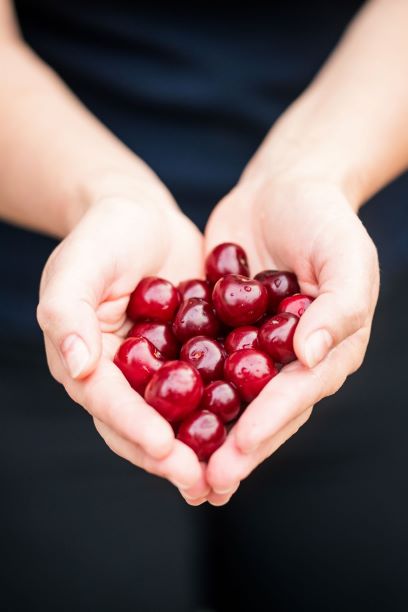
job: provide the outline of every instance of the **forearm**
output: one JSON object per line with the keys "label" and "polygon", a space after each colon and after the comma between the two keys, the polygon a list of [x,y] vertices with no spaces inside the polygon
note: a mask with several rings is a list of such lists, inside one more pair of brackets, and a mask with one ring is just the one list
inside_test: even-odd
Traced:
{"label": "forearm", "polygon": [[1,83],[0,110],[0,217],[11,222],[60,237],[65,235],[76,223],[91,203],[111,196],[134,197],[138,195],[170,200],[170,196],[155,174],[88,111],[75,97],[52,70],[15,36],[0,39],[0,67]]}
{"label": "forearm", "polygon": [[248,169],[248,175],[256,166],[256,172],[273,173],[299,173],[340,184],[356,208],[408,167],[408,2],[404,0],[371,0],[363,9],[349,27],[340,43],[310,86],[274,126]]}

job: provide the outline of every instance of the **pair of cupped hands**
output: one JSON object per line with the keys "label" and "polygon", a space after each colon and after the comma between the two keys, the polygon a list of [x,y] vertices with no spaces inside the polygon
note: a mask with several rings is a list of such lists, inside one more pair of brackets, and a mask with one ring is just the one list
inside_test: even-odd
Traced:
{"label": "pair of cupped hands", "polygon": [[[152,186],[158,177],[149,177],[144,184],[136,184],[133,195],[107,195],[97,199],[52,254],[43,272],[38,318],[44,333],[48,362],[52,374],[65,388],[70,397],[91,414],[98,432],[115,453],[148,472],[166,478],[176,486],[189,504],[198,505],[208,500],[213,505],[225,504],[252,470],[271,455],[309,419],[315,402],[338,391],[348,375],[361,365],[368,343],[373,315],[378,295],[379,277],[376,250],[343,189],[333,181],[295,171],[275,173],[256,168],[256,162],[246,170],[238,183],[214,209],[203,235],[181,211],[165,188]],[[235,241],[247,251],[252,274],[270,268],[293,271],[297,275],[302,292],[316,298],[300,320],[294,340],[298,360],[285,367],[247,408],[207,465],[200,464],[194,452],[175,438],[172,427],[132,389],[112,360],[130,325],[126,317],[126,308],[130,294],[143,276],[156,275],[176,283],[184,279],[202,277],[205,256],[216,244]],[[116,193],[121,194],[119,178]]]}

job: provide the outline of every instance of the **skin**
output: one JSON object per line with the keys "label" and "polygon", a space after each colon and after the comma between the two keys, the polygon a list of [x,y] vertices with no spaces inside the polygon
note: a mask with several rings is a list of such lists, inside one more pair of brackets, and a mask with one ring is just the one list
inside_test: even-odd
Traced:
{"label": "skin", "polygon": [[[364,357],[378,293],[379,277],[376,250],[355,212],[372,195],[406,168],[408,159],[408,45],[404,24],[408,22],[407,0],[371,0],[359,14],[315,80],[275,124],[233,190],[216,206],[207,226],[204,243],[198,231],[182,213],[155,174],[90,114],[48,67],[44,65],[20,39],[9,2],[0,3],[0,74],[4,75],[0,105],[0,215],[7,220],[63,239],[47,263],[42,277],[38,319],[43,330],[50,369],[72,398],[92,415],[97,429],[112,450],[141,468],[174,482],[190,505],[226,503],[244,478],[304,424],[318,400],[337,391],[348,375],[358,368]],[[271,266],[295,271],[303,291],[317,298],[302,318],[295,335],[295,348],[299,361],[288,365],[250,405],[221,448],[211,458],[207,468],[199,464],[193,452],[174,439],[171,427],[128,386],[110,360],[129,326],[125,313],[128,295],[141,277],[154,273],[174,281],[202,275],[203,254],[219,243],[232,240],[243,245],[248,253],[253,274]]]}

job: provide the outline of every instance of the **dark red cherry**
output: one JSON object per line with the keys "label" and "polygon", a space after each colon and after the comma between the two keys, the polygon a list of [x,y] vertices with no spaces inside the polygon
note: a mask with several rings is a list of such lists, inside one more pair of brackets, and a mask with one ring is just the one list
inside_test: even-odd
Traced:
{"label": "dark red cherry", "polygon": [[212,290],[208,282],[204,280],[198,279],[189,279],[191,280],[186,280],[179,283],[178,288],[181,295],[183,301],[192,298],[197,298],[202,299],[208,302],[211,302],[211,296]]}
{"label": "dark red cherry", "polygon": [[240,411],[241,403],[239,395],[236,389],[229,383],[222,380],[216,380],[205,387],[200,407],[201,408],[217,414],[224,423],[231,421],[237,417]]}
{"label": "dark red cherry", "polygon": [[180,302],[180,298],[178,290],[168,281],[157,277],[145,277],[139,283],[131,295],[127,309],[127,313],[130,319],[136,321],[141,319],[145,319],[163,322],[167,322],[173,319]]}
{"label": "dark red cherry", "polygon": [[205,266],[206,275],[207,279],[211,284],[215,284],[219,278],[229,274],[236,274],[249,276],[249,268],[246,253],[239,245],[232,243],[224,243],[215,247],[209,254],[206,259]]}
{"label": "dark red cherry", "polygon": [[197,369],[206,384],[223,376],[223,368],[225,357],[225,353],[223,347],[214,339],[203,336],[196,336],[188,340],[182,347],[180,353],[180,359],[189,363]]}
{"label": "dark red cherry", "polygon": [[153,374],[161,368],[164,363],[164,359],[160,352],[146,338],[140,337],[133,337],[125,340],[116,353],[114,358],[114,362],[124,375],[130,384],[138,393],[143,394],[145,389]]}
{"label": "dark red cherry", "polygon": [[182,303],[177,313],[173,323],[173,331],[177,339],[181,342],[185,342],[190,338],[198,335],[202,335],[210,337],[217,337],[219,329],[219,323],[212,307],[208,302],[197,298],[190,298]]}
{"label": "dark red cherry", "polygon": [[203,384],[200,376],[196,369],[189,364],[182,361],[174,360],[165,363],[152,377],[145,391],[145,401],[152,406],[166,419],[170,422],[175,422],[182,419],[195,410],[200,403],[203,391]]}
{"label": "dark red cherry", "polygon": [[200,461],[207,461],[210,457],[224,442],[227,434],[226,429],[220,417],[206,410],[200,410],[188,416],[181,424],[178,431],[177,438],[194,450]]}
{"label": "dark red cherry", "polygon": [[258,348],[258,336],[259,328],[252,326],[241,326],[243,327],[238,327],[230,332],[226,338],[225,343],[225,349],[229,354],[241,349],[252,348]]}
{"label": "dark red cherry", "polygon": [[278,313],[288,312],[297,316],[297,317],[301,317],[305,311],[310,305],[314,300],[312,297],[305,295],[299,293],[286,298],[279,304],[278,309]]}
{"label": "dark red cherry", "polygon": [[242,349],[228,356],[224,365],[224,371],[225,379],[236,386],[243,400],[249,403],[257,396],[264,387],[278,372],[275,365],[268,355],[254,349]]}
{"label": "dark red cherry", "polygon": [[148,321],[136,323],[131,329],[128,334],[128,337],[141,336],[147,339],[168,359],[175,359],[178,355],[179,345],[172,331],[171,325],[168,323],[163,323]]}
{"label": "dark red cherry", "polygon": [[254,278],[261,282],[266,288],[268,292],[268,300],[269,298],[268,311],[271,313],[275,313],[279,304],[284,298],[300,291],[297,279],[295,274],[290,272],[274,270],[266,270],[257,274]]}
{"label": "dark red cherry", "polygon": [[260,348],[270,356],[273,360],[282,364],[286,364],[296,359],[296,355],[293,346],[293,337],[299,320],[298,317],[290,313],[285,312],[280,314],[275,315],[266,321],[260,329],[258,340]]}
{"label": "dark red cherry", "polygon": [[268,300],[267,290],[259,281],[250,279],[244,276],[230,274],[218,280],[213,290],[213,304],[219,318],[226,324],[232,327],[247,325],[255,322],[263,316],[266,311]]}

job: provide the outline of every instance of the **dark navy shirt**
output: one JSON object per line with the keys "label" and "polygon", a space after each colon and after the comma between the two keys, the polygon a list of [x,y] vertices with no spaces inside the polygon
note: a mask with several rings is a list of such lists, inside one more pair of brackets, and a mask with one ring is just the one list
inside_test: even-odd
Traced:
{"label": "dark navy shirt", "polygon": [[[171,190],[182,208],[202,227],[214,205],[233,185],[270,126],[282,112],[305,88],[338,40],[346,25],[361,5],[359,0],[270,1],[267,8],[255,1],[245,8],[229,9],[218,3],[214,9],[207,3],[193,3],[194,8],[163,2],[140,2],[121,0],[72,0],[68,2],[17,0],[15,4],[24,37],[40,56],[55,69],[83,102],[117,135],[155,170]],[[12,335],[38,333],[35,321],[35,309],[41,270],[55,243],[48,238],[0,223],[0,273],[1,277],[0,332]],[[363,212],[364,221],[379,248],[384,280],[397,268],[408,267],[408,178],[404,177],[379,195]]]}

